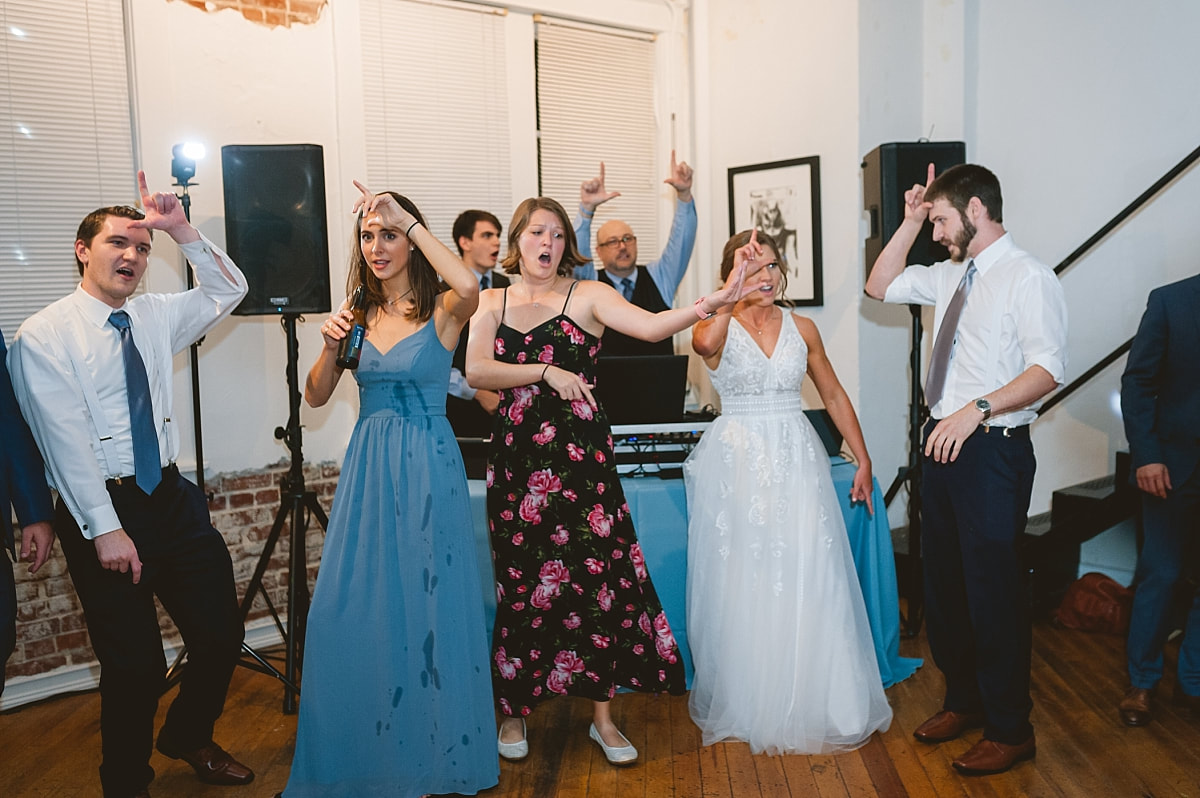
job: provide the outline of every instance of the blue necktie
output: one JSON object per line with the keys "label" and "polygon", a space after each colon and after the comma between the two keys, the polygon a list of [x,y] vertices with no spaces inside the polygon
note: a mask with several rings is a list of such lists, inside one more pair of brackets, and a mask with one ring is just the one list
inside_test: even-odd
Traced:
{"label": "blue necktie", "polygon": [[621,278],[620,282],[622,293],[626,301],[632,301],[634,285],[633,287],[633,281],[628,278]]}
{"label": "blue necktie", "polygon": [[490,286],[490,282],[488,273],[484,273],[480,279],[480,290],[487,290]]}
{"label": "blue necktie", "polygon": [[109,323],[119,330],[124,362],[133,447],[135,478],[136,483],[148,496],[161,481],[161,465],[156,427],[154,423],[151,396],[144,362],[133,339],[128,314],[124,311],[114,311],[109,318]]}

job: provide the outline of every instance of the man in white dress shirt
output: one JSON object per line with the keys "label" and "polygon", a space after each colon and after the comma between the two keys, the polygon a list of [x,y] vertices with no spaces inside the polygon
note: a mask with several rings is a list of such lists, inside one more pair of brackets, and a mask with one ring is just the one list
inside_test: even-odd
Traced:
{"label": "man in white dress shirt", "polygon": [[[172,359],[228,315],[247,292],[246,280],[231,260],[190,225],[175,194],[148,192],[144,174],[137,175],[145,212],[129,207],[102,208],[85,217],[79,228],[74,250],[82,281],[75,292],[30,317],[17,332],[8,361],[18,402],[45,460],[50,483],[60,493],[54,522],[101,667],[101,781],[106,798],[148,796],[157,699],[165,687],[165,661],[154,601],[156,595],[179,628],[190,655],[177,698],[172,703],[156,745],[163,754],[187,761],[208,784],[246,784],[254,774],[214,743],[212,737],[240,651],[243,633],[230,556],[222,536],[212,525],[205,496],[174,467],[179,447],[178,431],[172,420]],[[197,288],[176,294],[134,294],[147,268],[154,229],[170,234],[193,266]]]}
{"label": "man in white dress shirt", "polygon": [[[1042,397],[1064,382],[1066,359],[1066,310],[1062,289],[1053,271],[1016,246],[1003,226],[1001,190],[996,176],[981,166],[966,164],[951,168],[935,179],[932,164],[926,186],[914,185],[905,195],[905,219],[875,262],[865,292],[887,302],[935,305],[934,346],[924,395],[932,417],[926,426],[923,464],[922,539],[928,638],[933,656],[947,683],[943,708],[913,732],[917,739],[931,744],[954,739],[970,728],[984,726],[983,739],[952,763],[958,771],[971,776],[1001,772],[1036,753],[1030,716],[1031,621],[1015,546],[1026,525],[1035,465],[1029,430]],[[948,248],[951,260],[905,268],[908,253],[927,216],[933,224],[933,237]]]}

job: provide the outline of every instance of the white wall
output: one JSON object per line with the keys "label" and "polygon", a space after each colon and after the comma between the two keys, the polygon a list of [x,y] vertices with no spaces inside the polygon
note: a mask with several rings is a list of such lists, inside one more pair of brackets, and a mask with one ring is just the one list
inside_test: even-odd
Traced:
{"label": "white wall", "polygon": [[[358,34],[358,4],[352,0],[330,4],[315,25],[272,29],[246,21],[236,10],[208,13],[184,4],[152,0],[130,0],[141,162],[154,190],[168,190],[171,146],[186,140],[204,141],[210,153],[198,166],[195,187],[191,190],[193,222],[219,245],[225,241],[219,148],[226,144],[312,143],[324,146],[330,242],[331,293],[334,304],[341,300],[350,230],[351,179],[364,174],[365,149],[358,117],[365,98],[355,69]],[[291,456],[272,432],[288,419],[285,335],[274,317],[234,317],[208,336],[200,351],[204,452],[208,473],[255,469]],[[678,3],[661,0],[621,0],[595,7],[567,0],[541,0],[509,5],[510,80],[523,90],[513,92],[514,141],[512,164],[515,196],[536,194],[536,147],[532,126],[533,14],[538,11],[595,23],[626,26],[659,33],[663,175],[674,129],[683,147],[691,143],[690,125],[673,129],[669,115],[690,118],[685,11]],[[325,408],[301,407],[306,461],[340,460],[358,411],[353,380],[346,379]],[[176,360],[176,416],[181,428],[181,464],[187,472],[194,461],[190,376],[186,357]],[[176,249],[160,239],[146,284],[149,291],[180,290],[184,280]],[[320,346],[319,318],[298,325],[300,385]],[[397,75],[394,102],[403,103],[403,76]],[[667,189],[663,191],[664,215],[671,211]]]}
{"label": "white wall", "polygon": [[[691,48],[676,31],[659,65],[670,86],[664,105],[680,109],[675,142],[664,119],[663,142],[694,146],[701,228],[694,264],[683,294],[708,291],[727,228],[726,171],[729,167],[811,155],[821,156],[825,306],[810,311],[823,333],[832,361],[860,412],[879,479],[886,484],[905,457],[908,313],[863,299],[860,157],[883,141],[964,138],[969,158],[993,167],[1005,187],[1007,225],[1021,245],[1054,264],[1200,141],[1200,104],[1193,101],[1189,79],[1200,71],[1200,55],[1188,36],[1200,20],[1198,5],[1154,0],[1132,7],[1112,0],[1081,6],[1061,0],[1010,0],[1004,4],[957,0],[860,0],[859,4],[784,0],[630,0],[598,10],[561,0],[545,0],[543,9],[612,23],[638,16],[664,27],[692,26]],[[171,145],[200,137],[211,148],[193,191],[193,215],[201,229],[219,243],[224,240],[218,147],[228,143],[309,142],[325,146],[334,290],[341,279],[348,230],[344,187],[362,166],[354,141],[354,105],[343,91],[349,67],[336,55],[354,36],[349,1],[327,10],[317,25],[272,30],[248,23],[236,12],[204,13],[181,3],[132,0],[142,161],[156,186],[166,186]],[[1195,272],[1196,228],[1188,213],[1200,197],[1200,173],[1183,176],[1156,207],[1119,231],[1095,254],[1063,277],[1071,313],[1072,377],[1133,333],[1149,287]],[[211,472],[258,468],[288,455],[270,433],[287,417],[283,335],[274,319],[250,317],[232,320],[208,338],[201,351],[206,458]],[[1033,509],[1046,508],[1050,489],[1110,471],[1111,452],[1125,443],[1110,403],[1120,365],[1104,376],[1104,384],[1070,400],[1038,425],[1039,474]],[[343,385],[335,401],[320,411],[304,408],[306,458],[312,461],[340,459],[356,412],[352,389]],[[175,257],[162,245],[149,279],[152,290],[173,289],[182,283]],[[301,326],[301,374],[319,346],[315,323]],[[179,359],[177,416],[190,416],[186,360]],[[533,10],[527,4],[513,13],[516,26]]]}

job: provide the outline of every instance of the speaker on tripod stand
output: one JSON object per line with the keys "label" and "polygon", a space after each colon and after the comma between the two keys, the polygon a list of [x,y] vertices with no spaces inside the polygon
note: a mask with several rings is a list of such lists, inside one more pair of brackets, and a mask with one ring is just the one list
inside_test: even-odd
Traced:
{"label": "speaker on tripod stand", "polygon": [[[919,141],[882,144],[864,157],[862,164],[864,208],[869,215],[870,229],[865,244],[865,267],[868,280],[875,260],[904,220],[904,192],[916,184],[924,185],[928,178],[928,164],[934,164],[936,175],[965,161],[965,143],[956,141],[944,142]],[[916,636],[923,621],[924,607],[922,567],[920,552],[921,508],[921,428],[928,415],[921,382],[922,310],[920,305],[909,305],[911,320],[910,348],[909,425],[909,449],[907,464],[900,468],[884,497],[888,506],[903,485],[908,493],[908,565],[901,581],[907,606],[903,621],[905,636]],[[946,248],[932,240],[932,223],[927,220],[907,256],[906,264],[930,265],[950,257]]]}
{"label": "speaker on tripod stand", "polygon": [[[330,312],[328,241],[322,147],[298,143],[294,145],[226,145],[222,149],[227,250],[246,276],[249,292],[234,314],[279,316],[286,336],[289,413],[287,425],[275,429],[275,437],[285,442],[291,455],[290,469],[280,480],[280,506],[240,606],[244,623],[257,596],[261,594],[286,646],[283,673],[259,659],[257,669],[269,671],[284,682],[283,712],[295,713],[310,596],[307,578],[306,535],[312,516],[326,529],[329,521],[314,492],[306,489],[303,464],[296,322],[302,313],[326,313]],[[262,582],[285,524],[290,530],[286,627]]]}

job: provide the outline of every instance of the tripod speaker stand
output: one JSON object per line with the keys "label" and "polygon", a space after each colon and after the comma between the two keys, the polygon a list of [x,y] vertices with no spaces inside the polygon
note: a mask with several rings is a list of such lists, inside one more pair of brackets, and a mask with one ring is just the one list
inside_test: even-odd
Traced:
{"label": "tripod speaker stand", "polygon": [[[298,381],[298,346],[295,314],[283,315],[281,323],[286,332],[288,349],[287,374],[289,397],[289,417],[287,426],[275,428],[275,437],[284,441],[291,453],[291,465],[287,474],[281,478],[281,502],[255,571],[246,589],[241,606],[244,623],[257,594],[261,593],[286,647],[284,673],[280,672],[257,657],[259,666],[254,669],[272,673],[284,682],[283,712],[290,715],[296,711],[296,700],[300,693],[298,676],[302,663],[305,629],[310,597],[307,578],[306,538],[310,515],[315,516],[323,530],[328,528],[328,519],[314,492],[306,489],[303,471],[302,436],[299,414],[301,394]],[[262,589],[262,581],[285,523],[289,523],[290,531],[286,630],[268,593]]]}

